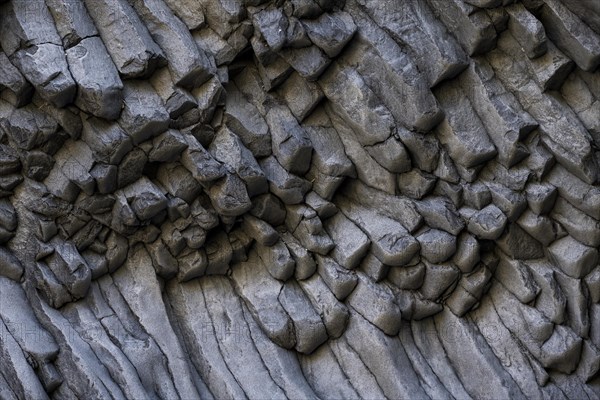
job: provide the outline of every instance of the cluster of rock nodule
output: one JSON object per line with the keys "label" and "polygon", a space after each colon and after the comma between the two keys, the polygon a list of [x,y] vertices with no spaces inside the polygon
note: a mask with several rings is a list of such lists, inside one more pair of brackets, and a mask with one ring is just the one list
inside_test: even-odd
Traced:
{"label": "cluster of rock nodule", "polygon": [[598,162],[600,136],[600,6],[594,0],[433,0],[419,1],[317,0],[268,1],[254,0],[0,0],[0,242],[0,398],[341,397],[597,397],[600,362],[600,194]]}

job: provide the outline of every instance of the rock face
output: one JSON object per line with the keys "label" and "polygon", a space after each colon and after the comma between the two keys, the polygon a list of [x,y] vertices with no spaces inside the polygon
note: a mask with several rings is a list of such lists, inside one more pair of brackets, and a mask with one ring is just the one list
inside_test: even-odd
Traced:
{"label": "rock face", "polygon": [[355,398],[600,398],[600,6],[593,0],[431,0],[399,1],[341,0],[0,0],[0,399],[89,398],[168,399],[261,398],[324,399]]}

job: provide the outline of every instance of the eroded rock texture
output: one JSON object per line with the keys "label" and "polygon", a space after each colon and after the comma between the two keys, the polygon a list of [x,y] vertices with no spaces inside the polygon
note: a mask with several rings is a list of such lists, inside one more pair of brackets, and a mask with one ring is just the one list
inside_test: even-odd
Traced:
{"label": "eroded rock texture", "polygon": [[589,0],[429,0],[407,1],[333,0],[3,0],[0,8],[0,399],[391,398],[553,398],[600,399],[600,172],[600,6]]}

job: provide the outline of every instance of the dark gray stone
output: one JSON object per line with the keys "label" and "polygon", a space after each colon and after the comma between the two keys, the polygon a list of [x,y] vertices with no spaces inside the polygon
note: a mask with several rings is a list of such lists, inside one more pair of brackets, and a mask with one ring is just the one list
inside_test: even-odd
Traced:
{"label": "dark gray stone", "polygon": [[367,233],[372,243],[371,251],[375,254],[380,261],[390,266],[399,266],[406,265],[419,250],[419,243],[406,230],[400,223],[388,217],[378,214],[372,210],[358,205],[347,199],[340,198],[337,203],[341,211],[351,220]]}
{"label": "dark gray stone", "polygon": [[130,2],[137,13],[144,22],[149,30],[169,61],[168,65],[175,83],[183,87],[190,88],[198,87],[209,79],[215,72],[214,60],[197,46],[187,28],[182,21],[175,17],[165,3],[161,0],[134,0]]}
{"label": "dark gray stone", "polygon": [[306,173],[309,168],[312,155],[312,145],[308,136],[287,107],[283,106],[278,106],[269,110],[266,119],[271,131],[273,155],[277,158],[282,167],[291,173],[299,175]]}
{"label": "dark gray stone", "polygon": [[303,200],[305,193],[309,191],[311,186],[310,182],[289,173],[279,164],[275,157],[271,156],[260,161],[259,163],[264,172],[266,177],[269,182],[270,191],[286,204],[295,204],[299,203]]}
{"label": "dark gray stone", "polygon": [[250,197],[252,197],[266,192],[268,188],[267,181],[264,174],[250,150],[244,145],[237,135],[232,132],[226,127],[222,127],[217,133],[208,149],[215,159],[223,163],[232,168],[245,183]]}
{"label": "dark gray stone", "polygon": [[590,272],[596,265],[598,261],[598,251],[594,248],[589,247],[582,244],[570,236],[567,236],[551,244],[548,248],[548,252],[551,258],[558,267],[567,275],[574,278],[582,278]]}
{"label": "dark gray stone", "polygon": [[163,102],[153,89],[151,85],[145,82],[126,82],[123,92],[123,111],[118,121],[120,125],[130,136],[134,145],[137,145],[153,137],[166,131],[168,127],[169,117],[165,109]]}
{"label": "dark gray stone", "polygon": [[140,21],[139,17],[126,0],[103,0],[99,1],[83,0],[90,15],[94,21],[112,59],[120,74],[128,78],[143,77],[152,74],[156,67],[165,61],[163,52],[153,40],[146,26]]}

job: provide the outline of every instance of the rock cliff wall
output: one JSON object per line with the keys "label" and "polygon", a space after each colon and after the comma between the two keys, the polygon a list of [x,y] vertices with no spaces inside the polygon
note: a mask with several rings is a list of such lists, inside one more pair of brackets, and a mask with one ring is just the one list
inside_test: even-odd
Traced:
{"label": "rock cliff wall", "polygon": [[600,184],[600,3],[594,0],[289,0],[3,0],[0,7],[0,399],[391,398],[600,398]]}

